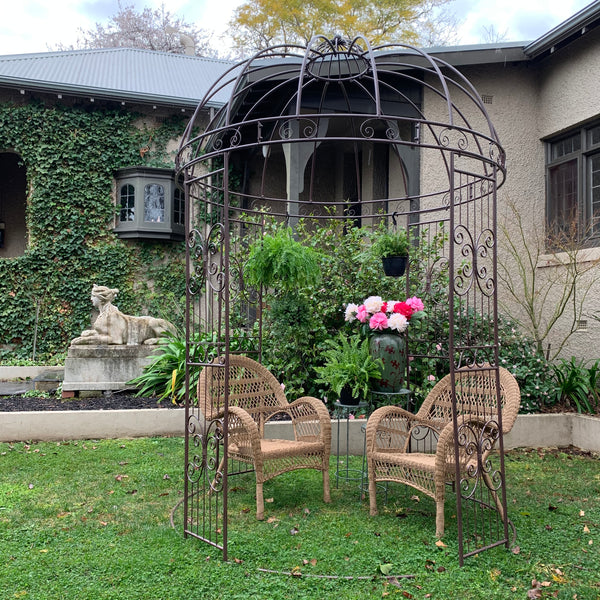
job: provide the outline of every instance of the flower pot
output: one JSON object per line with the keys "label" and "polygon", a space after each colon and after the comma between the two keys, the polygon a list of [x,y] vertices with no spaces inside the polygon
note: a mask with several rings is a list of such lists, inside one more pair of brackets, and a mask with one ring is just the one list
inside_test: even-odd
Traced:
{"label": "flower pot", "polygon": [[359,404],[360,399],[353,396],[352,392],[352,388],[349,386],[344,386],[341,390],[339,400],[340,404],[347,406],[355,406]]}
{"label": "flower pot", "polygon": [[382,257],[382,263],[385,276],[399,277],[405,274],[406,267],[408,260],[408,256],[404,255],[405,256],[392,256]]}
{"label": "flower pot", "polygon": [[398,393],[404,386],[407,360],[406,355],[406,342],[404,336],[396,334],[384,333],[374,334],[370,339],[370,347],[371,355],[375,358],[380,358],[383,363],[383,367],[382,378],[373,384],[373,390],[379,392]]}

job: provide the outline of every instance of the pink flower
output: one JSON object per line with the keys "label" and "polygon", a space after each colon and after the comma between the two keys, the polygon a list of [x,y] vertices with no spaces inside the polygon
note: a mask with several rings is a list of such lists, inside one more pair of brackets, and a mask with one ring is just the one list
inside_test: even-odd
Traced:
{"label": "pink flower", "polygon": [[356,318],[362,323],[363,323],[367,322],[368,318],[368,314],[365,305],[363,304],[364,305],[360,305],[357,309]]}
{"label": "pink flower", "polygon": [[388,319],[384,313],[380,312],[374,314],[369,321],[369,327],[373,330],[385,330],[388,326]]}
{"label": "pink flower", "polygon": [[433,375],[431,374],[426,378],[430,381],[435,381],[436,379],[437,378]]}
{"label": "pink flower", "polygon": [[413,311],[413,312],[417,312],[425,310],[424,309],[424,305],[421,299],[415,296],[406,300],[406,304],[410,306]]}

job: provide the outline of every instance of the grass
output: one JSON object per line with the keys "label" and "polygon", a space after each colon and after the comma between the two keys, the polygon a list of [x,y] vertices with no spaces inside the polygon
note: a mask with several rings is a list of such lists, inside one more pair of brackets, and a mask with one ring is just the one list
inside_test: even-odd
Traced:
{"label": "grass", "polygon": [[[434,503],[410,489],[394,485],[378,517],[369,517],[367,501],[360,502],[355,484],[332,485],[332,505],[322,504],[319,474],[305,470],[280,477],[265,485],[267,521],[255,521],[254,482],[250,474],[231,480],[229,564],[221,562],[219,551],[181,534],[182,510],[174,512],[177,529],[170,528],[169,515],[182,496],[183,440],[179,438],[150,438],[146,439],[0,444],[0,597],[42,600],[225,598],[353,599],[358,598],[511,599],[544,598],[587,600],[600,598],[600,470],[597,458],[553,450],[511,451],[506,460],[510,517],[517,527],[517,546],[510,551],[500,547],[466,560],[464,568],[458,566],[453,498],[447,503],[446,547],[435,546]],[[308,575],[354,576],[353,580],[319,578]],[[395,579],[382,577],[380,566],[387,565]],[[303,577],[291,577],[280,573],[300,571]]]}

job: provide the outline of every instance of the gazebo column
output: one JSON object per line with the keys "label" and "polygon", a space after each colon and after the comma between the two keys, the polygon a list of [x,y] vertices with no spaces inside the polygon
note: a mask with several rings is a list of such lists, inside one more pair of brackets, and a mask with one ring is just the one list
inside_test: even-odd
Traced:
{"label": "gazebo column", "polygon": [[[299,205],[300,195],[304,189],[304,174],[307,163],[321,142],[308,140],[304,143],[299,143],[296,141],[293,143],[286,143],[282,145],[286,164],[286,178],[287,212],[289,219],[288,225],[295,230],[299,217]],[[329,119],[320,119],[315,137],[321,137],[326,134],[328,127]],[[290,125],[292,139],[297,140],[300,138],[299,132],[300,126],[300,120],[293,120]]]}

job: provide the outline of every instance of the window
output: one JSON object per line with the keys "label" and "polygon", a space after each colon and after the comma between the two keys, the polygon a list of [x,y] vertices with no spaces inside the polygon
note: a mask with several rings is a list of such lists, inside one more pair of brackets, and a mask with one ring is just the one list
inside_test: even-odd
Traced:
{"label": "window", "polygon": [[113,231],[121,238],[126,239],[183,240],[185,232],[184,227],[184,197],[182,191],[176,188],[174,171],[170,169],[146,167],[127,167],[116,171],[117,191],[117,206],[116,225]]}
{"label": "window", "polygon": [[135,201],[135,189],[133,185],[122,185],[120,192],[120,211],[119,218],[120,222],[134,221]]}
{"label": "window", "polygon": [[185,224],[185,200],[183,191],[178,187],[176,187],[174,193],[173,219],[173,223],[184,226]]}
{"label": "window", "polygon": [[551,141],[547,144],[547,224],[550,246],[555,242],[567,239],[590,245],[600,245],[600,124],[581,128],[562,137]]}

